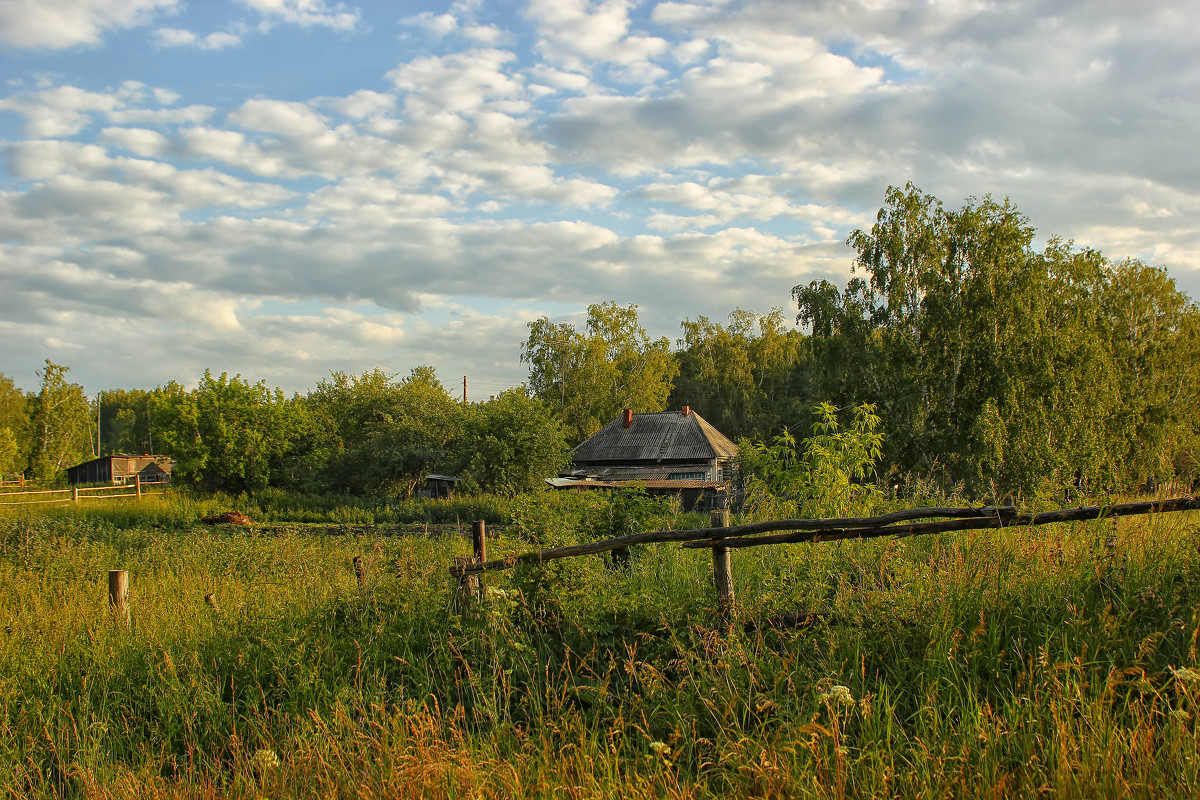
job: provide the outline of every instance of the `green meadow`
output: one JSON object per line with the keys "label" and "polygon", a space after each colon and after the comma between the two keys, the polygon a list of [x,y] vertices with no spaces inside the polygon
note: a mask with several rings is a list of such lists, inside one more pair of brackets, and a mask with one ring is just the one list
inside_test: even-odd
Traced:
{"label": "green meadow", "polygon": [[[392,508],[292,502],[283,494],[221,498],[175,495],[40,511],[0,509],[0,793],[7,797],[190,798],[714,798],[1183,797],[1200,795],[1197,715],[1200,711],[1200,513],[889,540],[764,547],[733,552],[738,621],[730,634],[718,629],[709,552],[658,544],[633,551],[627,565],[593,555],[486,575],[484,600],[462,614],[453,607],[453,558],[469,555],[469,519],[490,519],[490,557],[578,539],[606,500],[548,495]],[[130,625],[108,610],[107,572],[120,567],[130,573]],[[203,527],[200,516],[234,507],[259,521],[253,528]],[[657,505],[647,525],[702,528],[706,519]],[[367,568],[361,586],[351,565],[357,556]]]}

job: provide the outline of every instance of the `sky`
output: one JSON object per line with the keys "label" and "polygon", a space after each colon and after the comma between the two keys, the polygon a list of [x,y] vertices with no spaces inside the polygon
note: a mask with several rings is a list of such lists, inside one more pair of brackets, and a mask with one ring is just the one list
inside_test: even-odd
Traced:
{"label": "sky", "polygon": [[0,0],[0,372],[32,391],[46,358],[66,366],[87,391],[196,383],[207,368],[303,394],[333,371],[407,373],[414,365],[433,365],[445,384],[477,400],[526,379],[519,356],[531,319],[583,323],[589,303],[636,304],[650,335],[678,339],[684,318],[724,320],[734,308],[794,314],[791,287],[817,279],[845,282],[853,260],[845,236],[871,224],[889,185],[912,183],[956,209],[969,197],[1009,198],[1038,230],[1039,246],[1052,236],[1165,268],[1192,298],[1200,297],[1200,0],[1138,4],[1124,0],[432,0],[373,2],[294,0]]}

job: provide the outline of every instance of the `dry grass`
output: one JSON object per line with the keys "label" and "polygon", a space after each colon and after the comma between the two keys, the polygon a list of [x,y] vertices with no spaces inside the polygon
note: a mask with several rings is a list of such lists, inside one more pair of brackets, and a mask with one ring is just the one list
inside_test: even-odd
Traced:
{"label": "dry grass", "polygon": [[[612,572],[596,557],[489,576],[489,600],[467,619],[450,612],[448,564],[468,550],[461,539],[310,535],[297,530],[209,531],[189,523],[206,509],[41,514],[0,518],[0,720],[0,791],[11,797],[349,797],[514,798],[1171,797],[1200,795],[1197,719],[1199,694],[1200,538],[1195,514],[909,540],[769,548],[734,554],[741,613],[758,630],[726,637],[714,631],[708,555],[661,546],[636,554],[628,572]],[[114,566],[131,570],[133,623],[128,631],[108,616],[105,575]],[[367,587],[359,590],[350,565],[356,555],[367,563]],[[494,541],[496,554],[527,549],[522,541]],[[799,628],[768,624],[783,615],[806,618]],[[220,613],[203,602],[212,593]]]}

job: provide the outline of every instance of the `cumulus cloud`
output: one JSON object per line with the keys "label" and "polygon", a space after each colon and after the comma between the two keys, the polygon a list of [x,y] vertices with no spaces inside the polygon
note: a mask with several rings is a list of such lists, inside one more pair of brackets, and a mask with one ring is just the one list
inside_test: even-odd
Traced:
{"label": "cumulus cloud", "polygon": [[[1008,196],[1048,235],[1169,266],[1185,288],[1200,286],[1200,168],[1192,156],[1200,75],[1189,35],[1197,16],[1189,4],[1140,8],[1023,0],[1003,4],[686,0],[641,4],[628,0],[531,0],[522,17],[505,19],[488,3],[457,2],[402,20],[413,32],[374,81],[314,96],[221,86],[231,99],[130,83],[111,89],[48,77],[16,84],[0,107],[24,120],[24,137],[0,145],[11,183],[0,189],[0,333],[14,350],[51,354],[90,347],[84,332],[107,318],[152,332],[151,357],[116,347],[114,364],[162,359],[176,371],[141,384],[219,367],[305,389],[330,367],[352,369],[432,363],[455,374],[479,370],[518,381],[525,321],[543,314],[566,317],[601,299],[637,303],[654,335],[675,335],[682,317],[788,304],[791,286],[820,276],[843,281],[849,266],[846,232],[871,224],[885,186],[912,180],[953,207],[968,195]],[[360,32],[373,23],[353,6],[314,0],[246,0],[246,21],[215,25],[236,35],[293,27]],[[144,15],[122,25],[154,23],[161,59],[220,43],[191,17],[164,25],[169,4],[141,4]],[[186,330],[180,342],[165,344],[167,325]]]}
{"label": "cumulus cloud", "polygon": [[154,33],[155,43],[160,47],[177,47],[194,46],[204,50],[218,50],[241,44],[242,38],[240,33],[220,31],[211,33],[202,37],[188,30],[173,28],[159,28]]}
{"label": "cumulus cloud", "polygon": [[160,14],[178,9],[182,4],[181,0],[5,0],[0,6],[0,45],[16,49],[60,49],[80,45],[96,45],[105,33],[112,30],[139,26],[148,23]]}
{"label": "cumulus cloud", "polygon": [[279,22],[306,27],[323,27],[345,31],[354,29],[361,17],[361,13],[357,8],[349,7],[341,3],[328,4],[323,0],[237,0],[243,5],[259,13],[268,25]]}

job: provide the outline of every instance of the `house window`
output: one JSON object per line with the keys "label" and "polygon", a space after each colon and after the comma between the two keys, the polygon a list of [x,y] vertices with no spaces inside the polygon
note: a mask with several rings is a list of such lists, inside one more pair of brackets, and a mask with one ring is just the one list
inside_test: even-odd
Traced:
{"label": "house window", "polygon": [[681,472],[677,473],[670,473],[667,479],[674,480],[703,480],[707,478],[706,473],[702,472]]}

